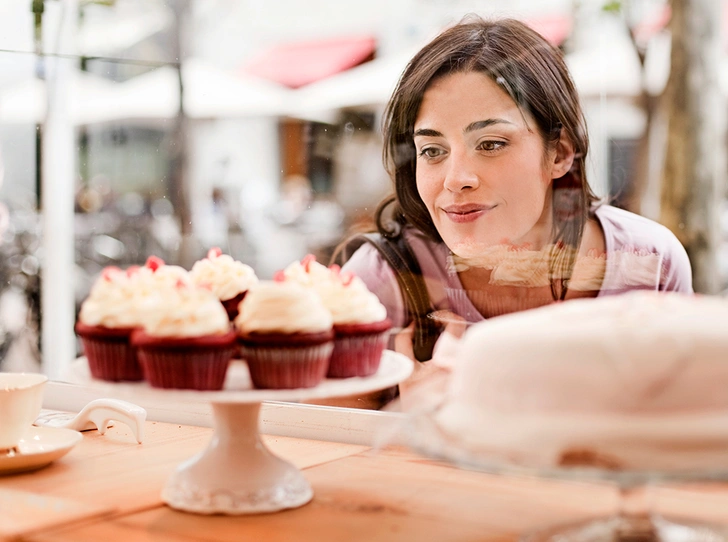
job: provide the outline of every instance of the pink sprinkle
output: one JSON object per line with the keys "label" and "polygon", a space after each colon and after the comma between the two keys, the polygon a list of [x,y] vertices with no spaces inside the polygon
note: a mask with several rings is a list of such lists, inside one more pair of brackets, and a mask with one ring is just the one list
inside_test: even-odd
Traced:
{"label": "pink sprinkle", "polygon": [[208,251],[207,256],[208,259],[212,259],[218,257],[222,255],[222,250],[218,247],[213,247]]}
{"label": "pink sprinkle", "polygon": [[283,270],[279,270],[275,272],[273,276],[273,280],[276,282],[285,282],[286,280],[285,274]]}
{"label": "pink sprinkle", "polygon": [[153,271],[155,271],[166,264],[163,259],[153,255],[149,256],[145,264],[145,266]]}
{"label": "pink sprinkle", "polygon": [[122,270],[115,266],[106,266],[102,271],[102,278],[107,281],[112,281],[115,274],[123,272]]}
{"label": "pink sprinkle", "polygon": [[181,279],[179,278],[178,278],[175,285],[177,289],[187,288],[187,283]]}
{"label": "pink sprinkle", "polygon": [[356,276],[351,272],[346,271],[348,272],[344,272],[340,275],[342,283],[345,286],[349,286]]}
{"label": "pink sprinkle", "polygon": [[126,271],[126,276],[131,277],[139,272],[141,266],[135,265],[129,267]]}
{"label": "pink sprinkle", "polygon": [[316,259],[315,255],[311,254],[307,254],[301,261],[301,263],[307,272],[311,271],[310,270],[310,265],[311,263],[316,261]]}
{"label": "pink sprinkle", "polygon": [[337,276],[339,275],[341,271],[341,267],[337,264],[331,264],[329,267],[330,271],[335,275]]}

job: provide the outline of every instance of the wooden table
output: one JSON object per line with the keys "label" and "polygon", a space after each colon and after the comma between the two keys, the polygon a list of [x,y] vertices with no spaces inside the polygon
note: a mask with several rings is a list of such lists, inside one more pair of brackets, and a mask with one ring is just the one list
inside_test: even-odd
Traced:
{"label": "wooden table", "polygon": [[[164,542],[264,540],[269,541],[299,540],[306,541],[515,540],[519,534],[537,528],[610,513],[615,507],[616,491],[609,486],[490,475],[462,470],[428,460],[400,447],[376,451],[368,446],[275,436],[263,436],[271,451],[301,468],[314,489],[314,501],[300,508],[269,514],[237,516],[203,516],[176,511],[164,505],[159,494],[167,478],[179,464],[204,448],[213,431],[206,428],[147,421],[145,442],[138,446],[127,427],[119,423],[103,436],[94,431],[84,433],[84,440],[66,456],[40,471],[0,477],[0,539],[40,542],[155,541]],[[728,485],[694,486],[688,488],[660,489],[656,495],[658,510],[706,521],[728,521]]]}

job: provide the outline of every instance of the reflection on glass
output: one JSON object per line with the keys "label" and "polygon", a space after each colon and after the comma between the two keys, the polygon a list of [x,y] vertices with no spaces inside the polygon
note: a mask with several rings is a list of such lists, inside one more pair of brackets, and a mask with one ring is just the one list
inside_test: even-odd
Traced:
{"label": "reflection on glass", "polygon": [[[382,163],[382,117],[387,99],[410,58],[429,38],[473,9],[471,3],[406,2],[399,7],[377,0],[371,13],[348,14],[335,2],[329,6],[330,17],[311,18],[297,2],[286,2],[288,19],[262,5],[123,1],[110,5],[81,4],[75,41],[61,41],[62,13],[58,3],[48,2],[39,21],[26,5],[9,7],[3,22],[0,86],[0,157],[3,167],[2,251],[0,309],[0,370],[41,369],[41,313],[57,307],[42,306],[40,277],[54,263],[43,260],[41,193],[55,180],[42,169],[48,79],[58,58],[72,58],[68,119],[76,135],[73,145],[74,190],[57,207],[73,212],[74,241],[72,279],[74,319],[103,267],[142,265],[151,254],[187,269],[215,246],[251,267],[264,280],[309,253],[325,263],[348,232],[374,229],[374,210],[392,186]],[[647,0],[604,10],[604,2],[515,3],[508,14],[489,2],[477,7],[480,16],[513,16],[528,23],[565,55],[589,125],[589,159],[583,165],[596,196],[659,220],[660,182],[639,180],[648,159],[646,135],[659,131],[655,104],[667,80],[670,52],[664,41],[669,29],[665,1]],[[449,269],[456,274],[473,267],[481,269],[477,287],[456,288],[444,281],[443,298],[461,306],[463,318],[496,315],[551,302],[553,281],[562,281],[575,295],[593,293],[607,284],[617,290],[652,281],[664,271],[656,253],[627,242],[611,254],[597,248],[578,254],[553,242],[524,244],[513,238],[501,246],[498,238],[489,251],[448,254]],[[575,189],[567,183],[552,195],[556,218],[563,223],[578,204]],[[316,72],[301,59],[319,54],[333,66],[328,73]],[[727,259],[720,251],[719,289],[728,282]],[[552,265],[554,255],[574,263],[570,272]],[[504,293],[519,287],[521,297],[494,295],[493,287]],[[294,70],[310,71],[291,84]]]}

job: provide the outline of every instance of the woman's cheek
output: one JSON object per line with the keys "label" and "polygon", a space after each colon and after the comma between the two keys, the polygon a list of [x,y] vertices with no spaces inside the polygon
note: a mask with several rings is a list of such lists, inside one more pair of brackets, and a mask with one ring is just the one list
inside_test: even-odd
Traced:
{"label": "woman's cheek", "polygon": [[434,200],[436,196],[436,189],[433,189],[432,185],[426,178],[418,177],[416,183],[418,195],[425,205],[432,218],[434,219]]}

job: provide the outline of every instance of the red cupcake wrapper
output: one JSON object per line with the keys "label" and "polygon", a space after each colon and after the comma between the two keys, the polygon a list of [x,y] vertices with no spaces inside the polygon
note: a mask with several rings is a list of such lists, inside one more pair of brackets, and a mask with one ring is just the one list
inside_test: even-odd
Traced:
{"label": "red cupcake wrapper", "polygon": [[327,378],[345,378],[358,376],[363,377],[372,375],[378,370],[383,352],[388,340],[388,332],[392,325],[389,319],[381,322],[366,324],[347,324],[334,326],[335,334],[334,348],[327,373]]}
{"label": "red cupcake wrapper", "polygon": [[332,340],[306,346],[276,346],[254,345],[244,342],[239,337],[241,356],[247,363],[253,385],[257,388],[278,389],[309,388],[318,385],[325,377],[333,348]]}
{"label": "red cupcake wrapper", "polygon": [[257,333],[257,332],[238,335],[238,342],[249,347],[257,346],[270,347],[285,347],[312,346],[331,341],[334,337],[334,331],[332,329],[321,332],[307,333]]}
{"label": "red cupcake wrapper", "polygon": [[239,313],[239,304],[244,298],[247,292],[247,291],[238,294],[234,297],[230,299],[225,300],[221,300],[221,302],[226,311],[231,322],[236,318]]}
{"label": "red cupcake wrapper", "polygon": [[90,326],[78,321],[75,326],[75,330],[82,342],[84,353],[88,361],[89,369],[93,378],[109,381],[139,381],[143,379],[143,373],[135,351],[130,342],[130,337],[135,328],[108,328],[101,326]]}
{"label": "red cupcake wrapper", "polygon": [[132,344],[136,347],[139,359],[145,378],[152,387],[172,389],[216,390],[222,389],[229,363],[236,352],[235,337],[233,332],[213,336],[177,338],[173,337],[153,337],[138,329],[132,336]]}
{"label": "red cupcake wrapper", "polygon": [[392,325],[391,320],[387,319],[378,322],[364,323],[334,324],[334,331],[336,336],[342,336],[365,335],[380,333],[389,331]]}
{"label": "red cupcake wrapper", "polygon": [[162,337],[149,335],[141,329],[137,329],[132,334],[130,343],[137,348],[145,347],[150,348],[177,349],[181,351],[186,351],[189,349],[201,348],[230,347],[235,345],[235,333],[231,330],[222,334],[201,336],[197,337]]}

